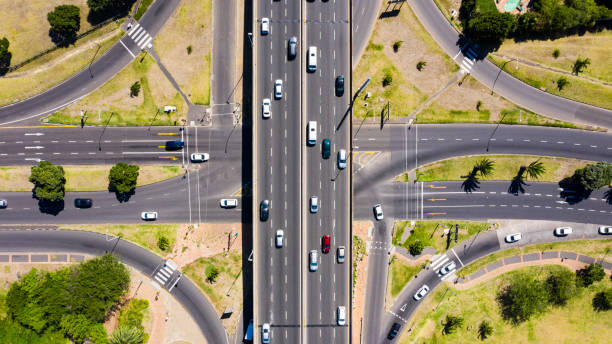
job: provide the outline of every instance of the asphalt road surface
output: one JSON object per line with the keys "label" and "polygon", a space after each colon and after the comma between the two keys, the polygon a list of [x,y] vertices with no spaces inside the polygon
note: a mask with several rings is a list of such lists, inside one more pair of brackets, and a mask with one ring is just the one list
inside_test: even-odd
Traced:
{"label": "asphalt road surface", "polygon": [[[27,120],[31,122],[37,122],[39,117],[52,113],[87,95],[109,80],[131,62],[141,51],[140,37],[135,42],[129,35],[129,30],[121,39],[102,56],[89,66],[65,81],[44,92],[19,102],[0,108],[0,126],[9,125]],[[180,0],[154,1],[139,22],[138,28],[134,23],[133,29],[142,31],[137,32],[137,36],[143,35],[143,29],[152,39],[157,34],[180,3]]]}
{"label": "asphalt road surface", "polygon": [[[141,247],[113,237],[108,238],[103,234],[81,231],[47,230],[14,230],[9,228],[0,230],[0,252],[42,252],[81,253],[98,256],[108,253],[113,253],[124,263],[153,278],[154,274],[164,262],[161,258],[149,251]],[[198,287],[185,276],[182,276],[178,283],[170,292],[186,309],[199,327],[209,343],[226,343],[227,339],[225,331],[213,307],[204,295],[199,291]]]}

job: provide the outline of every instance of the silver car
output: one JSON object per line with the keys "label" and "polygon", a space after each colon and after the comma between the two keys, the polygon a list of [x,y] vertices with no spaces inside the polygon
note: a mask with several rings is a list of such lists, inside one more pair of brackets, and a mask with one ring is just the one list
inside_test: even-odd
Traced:
{"label": "silver car", "polygon": [[294,59],[297,55],[297,38],[294,36],[293,36],[289,39],[288,44],[288,55],[289,59]]}
{"label": "silver car", "polygon": [[274,95],[275,99],[282,99],[283,95],[282,89],[283,83],[284,82],[280,79],[278,79],[275,81],[274,88]]}
{"label": "silver car", "polygon": [[338,153],[338,167],[339,169],[343,169],[346,168],[347,164],[347,153],[345,149],[341,149]]}
{"label": "silver car", "polygon": [[439,274],[443,276],[449,273],[454,270],[455,270],[456,266],[455,262],[450,262],[450,263],[446,265],[442,268],[439,270]]}
{"label": "silver car", "polygon": [[194,153],[190,155],[190,160],[195,163],[198,162],[205,162],[209,160],[209,154],[207,153]]}
{"label": "silver car", "polygon": [[559,227],[555,228],[554,233],[555,236],[566,236],[572,233],[572,229],[573,228],[565,226],[567,227]]}
{"label": "silver car", "polygon": [[505,238],[506,243],[513,243],[518,241],[521,240],[522,236],[522,234],[520,233],[516,233],[508,235]]}
{"label": "silver car", "polygon": [[429,289],[430,288],[426,285],[423,285],[417,292],[413,297],[415,301],[416,300],[417,301],[421,299],[428,293]]}
{"label": "silver car", "polygon": [[9,205],[8,204],[7,200],[3,199],[0,199],[0,208],[5,208]]}
{"label": "silver car", "polygon": [[344,263],[345,259],[345,247],[343,246],[339,246],[337,249],[337,262],[341,264],[342,263]]}
{"label": "silver car", "polygon": [[276,231],[275,239],[277,248],[282,248],[284,245],[284,231],[281,229],[280,229]]}
{"label": "silver car", "polygon": [[220,202],[220,206],[224,208],[233,208],[238,206],[238,200],[236,199],[221,199]]}
{"label": "silver car", "polygon": [[310,199],[310,212],[313,213],[317,213],[319,208],[318,196],[312,196]]}
{"label": "silver car", "polygon": [[268,35],[269,31],[269,18],[264,17],[264,18],[261,19],[261,34],[264,35]]}
{"label": "silver car", "polygon": [[599,234],[605,235],[609,235],[612,234],[612,226],[599,226],[598,230]]}
{"label": "silver car", "polygon": [[265,98],[262,102],[262,117],[268,119],[266,118],[270,118],[271,114],[271,103],[269,98]]}
{"label": "silver car", "polygon": [[313,272],[318,270],[318,254],[316,250],[311,250],[309,253],[309,269],[312,273]]}
{"label": "silver car", "polygon": [[153,211],[147,211],[141,213],[141,219],[145,221],[155,221],[158,217],[158,213]]}

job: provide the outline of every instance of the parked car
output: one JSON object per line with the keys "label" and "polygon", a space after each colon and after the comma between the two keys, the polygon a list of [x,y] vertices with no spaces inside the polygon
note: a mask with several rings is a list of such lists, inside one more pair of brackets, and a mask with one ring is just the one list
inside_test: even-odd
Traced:
{"label": "parked car", "polygon": [[262,117],[268,119],[266,118],[270,118],[271,114],[271,102],[269,98],[265,98],[262,102]]}
{"label": "parked car", "polygon": [[416,301],[420,300],[421,299],[428,293],[429,289],[430,288],[426,285],[423,285],[417,292],[413,297]]}
{"label": "parked car", "polygon": [[262,326],[262,333],[261,335],[262,343],[266,343],[264,344],[270,343],[270,324],[268,323],[264,323]]}
{"label": "parked car", "polygon": [[88,208],[92,207],[92,199],[88,199],[78,198],[74,200],[74,203],[75,207],[80,208]]}
{"label": "parked car", "polygon": [[518,241],[521,240],[522,236],[522,234],[520,233],[516,233],[508,235],[505,238],[506,243],[513,243]]}
{"label": "parked car", "polygon": [[0,199],[0,209],[2,208],[6,208],[8,205],[8,201],[4,199]]}
{"label": "parked car", "polygon": [[158,213],[153,211],[147,211],[141,213],[141,219],[145,221],[155,221],[158,217]]}
{"label": "parked car", "polygon": [[439,274],[442,275],[442,276],[447,274],[456,269],[456,265],[454,261],[446,265],[442,268],[439,270]]}
{"label": "parked car", "polygon": [[331,236],[328,234],[322,236],[322,252],[325,253],[329,253],[330,249],[331,241]]}
{"label": "parked car", "polygon": [[238,206],[238,200],[236,199],[221,199],[220,202],[220,206],[224,208],[233,208]]}
{"label": "parked car", "polygon": [[174,140],[176,141],[166,141],[165,146],[166,150],[179,150],[183,148],[184,146],[184,141],[178,140]]}
{"label": "parked car", "polygon": [[274,95],[275,99],[282,99],[283,95],[282,89],[283,83],[281,79],[277,79],[275,82],[274,87]]}
{"label": "parked car", "polygon": [[344,92],[344,77],[341,75],[340,75],[336,77],[335,84],[335,92],[336,96],[340,97],[343,96]]}
{"label": "parked car", "polygon": [[344,306],[338,306],[337,311],[337,324],[340,326],[342,326],[346,325],[346,310]]}
{"label": "parked car", "polygon": [[270,25],[269,18],[264,17],[264,18],[261,19],[261,34],[264,35],[268,35],[269,33]]}
{"label": "parked car", "polygon": [[278,248],[282,248],[284,245],[284,231],[281,229],[280,229],[276,231],[275,242],[276,240],[276,247]]}
{"label": "parked car", "polygon": [[209,154],[207,153],[194,153],[190,155],[190,160],[195,163],[205,162],[209,160]]}
{"label": "parked car", "polygon": [[378,220],[382,220],[384,217],[382,208],[381,204],[377,204],[374,206],[374,210],[375,218]]}
{"label": "parked car", "polygon": [[269,200],[262,200],[260,204],[260,220],[263,221],[267,221],[269,216],[270,202]]}
{"label": "parked car", "polygon": [[323,140],[322,145],[322,157],[323,159],[327,159],[330,157],[331,153],[331,143],[330,139],[327,138]]}
{"label": "parked car", "polygon": [[388,334],[387,339],[391,340],[395,338],[399,332],[401,325],[400,323],[394,323],[391,328]]}
{"label": "parked car", "polygon": [[612,226],[599,226],[598,230],[599,234],[605,235],[609,235],[612,234]]}
{"label": "parked car", "polygon": [[337,249],[337,262],[341,264],[342,263],[344,263],[345,259],[345,247],[343,246],[339,246]]}
{"label": "parked car", "polygon": [[297,38],[294,36],[293,36],[289,39],[288,44],[288,56],[290,60],[294,59],[297,55]]}
{"label": "parked car", "polygon": [[347,164],[347,153],[345,149],[341,149],[338,153],[338,169],[342,170],[342,169],[346,168]]}
{"label": "parked car", "polygon": [[566,236],[572,233],[572,228],[570,227],[564,226],[566,227],[559,227],[555,228],[554,233],[555,236]]}
{"label": "parked car", "polygon": [[313,272],[318,270],[318,254],[316,250],[311,250],[309,254],[309,269],[312,273]]}

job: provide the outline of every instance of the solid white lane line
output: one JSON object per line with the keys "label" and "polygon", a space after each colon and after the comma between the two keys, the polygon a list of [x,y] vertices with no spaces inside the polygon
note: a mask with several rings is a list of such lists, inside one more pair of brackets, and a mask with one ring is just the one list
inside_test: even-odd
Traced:
{"label": "solid white lane line", "polygon": [[460,263],[461,263],[462,267],[464,266],[464,265],[461,260],[456,253],[452,247],[451,250]]}
{"label": "solid white lane line", "polygon": [[130,50],[122,41],[123,40],[119,40],[119,41],[121,44],[128,52],[133,58],[137,58],[136,57]]}

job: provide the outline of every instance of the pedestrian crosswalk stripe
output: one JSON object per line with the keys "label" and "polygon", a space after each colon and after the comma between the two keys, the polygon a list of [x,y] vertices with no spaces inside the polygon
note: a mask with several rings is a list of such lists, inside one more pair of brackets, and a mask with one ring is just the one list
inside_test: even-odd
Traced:
{"label": "pedestrian crosswalk stripe", "polygon": [[149,47],[152,40],[153,39],[151,35],[141,26],[137,23],[130,31],[127,35],[138,45],[140,49],[144,49],[147,47]]}
{"label": "pedestrian crosswalk stripe", "polygon": [[442,257],[433,262],[432,261],[431,267],[434,271],[435,270],[441,266],[449,260],[447,256],[445,255],[442,256]]}

